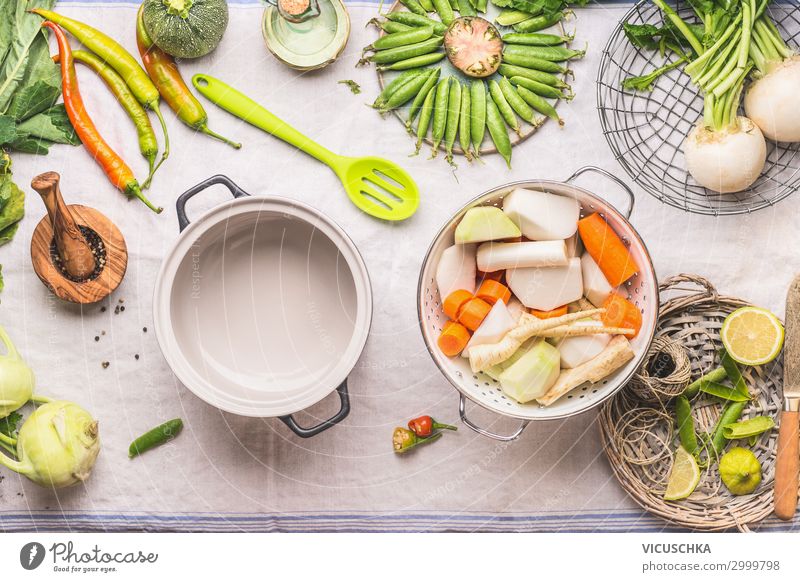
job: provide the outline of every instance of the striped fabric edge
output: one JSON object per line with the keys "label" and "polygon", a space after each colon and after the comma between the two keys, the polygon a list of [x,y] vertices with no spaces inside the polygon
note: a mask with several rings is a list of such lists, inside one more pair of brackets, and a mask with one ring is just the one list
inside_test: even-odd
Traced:
{"label": "striped fabric edge", "polygon": [[[43,511],[20,512],[0,511],[0,532],[204,532],[323,533],[365,532],[371,533],[472,532],[569,533],[652,533],[689,531],[642,511],[632,510],[619,511],[597,510],[578,514],[563,512],[531,514],[448,514],[429,512],[386,514],[343,512],[323,512],[290,514],[192,513]],[[800,518],[789,523],[769,518],[751,528],[761,532],[800,532]]]}

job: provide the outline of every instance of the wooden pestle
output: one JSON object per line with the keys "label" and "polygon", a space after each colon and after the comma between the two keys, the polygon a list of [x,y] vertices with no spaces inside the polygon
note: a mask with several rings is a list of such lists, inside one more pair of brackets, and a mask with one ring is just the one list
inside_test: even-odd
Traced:
{"label": "wooden pestle", "polygon": [[31,187],[39,193],[44,201],[53,230],[57,251],[63,262],[64,268],[70,276],[78,280],[85,280],[94,272],[96,265],[95,257],[90,246],[86,240],[62,198],[59,185],[60,177],[58,173],[50,171],[36,176],[31,183]]}

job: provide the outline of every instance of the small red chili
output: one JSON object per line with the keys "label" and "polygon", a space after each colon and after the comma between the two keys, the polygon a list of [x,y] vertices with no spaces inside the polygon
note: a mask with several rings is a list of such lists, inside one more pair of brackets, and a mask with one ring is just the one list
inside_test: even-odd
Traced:
{"label": "small red chili", "polygon": [[418,437],[428,437],[432,435],[434,430],[457,430],[457,427],[451,425],[440,423],[427,414],[408,421],[408,428]]}

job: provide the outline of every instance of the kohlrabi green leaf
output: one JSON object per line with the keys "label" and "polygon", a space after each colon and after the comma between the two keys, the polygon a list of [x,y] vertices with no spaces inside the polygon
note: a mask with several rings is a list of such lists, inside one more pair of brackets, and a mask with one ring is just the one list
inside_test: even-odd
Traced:
{"label": "kohlrabi green leaf", "polygon": [[81,143],[70,122],[63,104],[58,104],[33,116],[18,124],[16,128],[17,135],[42,138],[52,142],[73,145],[77,145]]}
{"label": "kohlrabi green leaf", "polygon": [[15,411],[6,417],[0,420],[0,433],[13,438],[17,433],[19,424],[22,419],[22,415],[17,411]]}
{"label": "kohlrabi green leaf", "polygon": [[16,123],[15,119],[6,115],[0,115],[0,144],[6,144],[12,142],[17,138]]}

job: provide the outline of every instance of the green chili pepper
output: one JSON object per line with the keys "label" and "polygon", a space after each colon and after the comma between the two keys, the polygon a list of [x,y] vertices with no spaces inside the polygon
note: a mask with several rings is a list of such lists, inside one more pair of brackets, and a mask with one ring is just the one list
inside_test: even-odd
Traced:
{"label": "green chili pepper", "polygon": [[470,152],[471,108],[471,92],[469,86],[463,86],[461,92],[461,101],[459,125],[458,134],[459,132],[459,143],[465,156],[468,161],[472,161],[472,156]]}
{"label": "green chili pepper", "polygon": [[701,383],[700,391],[707,394],[727,400],[737,402],[745,402],[751,399],[749,398],[751,397],[742,395],[736,388],[724,385],[716,382],[705,381]]}
{"label": "green chili pepper", "polygon": [[377,71],[393,70],[397,71],[421,68],[436,63],[444,58],[445,54],[441,52],[434,52],[410,58],[387,65],[377,67]]}
{"label": "green chili pepper", "polygon": [[681,444],[687,452],[693,455],[698,452],[698,442],[691,410],[691,406],[688,399],[684,396],[680,396],[675,400],[676,422]]}
{"label": "green chili pepper", "polygon": [[475,157],[479,157],[481,145],[485,134],[486,126],[486,88],[483,81],[476,79],[471,82],[470,93],[471,110],[470,111],[470,135],[473,147]]}
{"label": "green chili pepper", "polygon": [[724,368],[719,367],[712,370],[693,382],[685,389],[683,394],[689,399],[693,398],[697,395],[704,383],[713,382],[721,382],[728,378]]}
{"label": "green chili pepper", "polygon": [[447,30],[447,26],[442,22],[437,21],[425,16],[418,15],[411,12],[401,11],[393,11],[385,15],[388,20],[415,27],[426,26],[433,26],[435,34],[442,35]]}
{"label": "green chili pepper", "polygon": [[525,33],[536,32],[550,27],[558,23],[564,16],[564,12],[559,12],[552,15],[541,15],[533,17],[514,25],[513,27],[516,32]]}
{"label": "green chili pepper", "polygon": [[428,73],[427,69],[416,69],[412,70],[406,71],[398,75],[387,84],[371,106],[375,108],[380,108],[387,102],[391,95],[406,83],[415,77]]}
{"label": "green chili pepper", "polygon": [[405,428],[399,427],[394,430],[392,438],[394,453],[405,453],[410,449],[417,446],[435,441],[443,435],[440,431],[427,438],[420,438],[412,431]]}
{"label": "green chili pepper", "polygon": [[446,159],[451,165],[453,162],[453,148],[457,134],[460,121],[460,113],[462,86],[456,77],[451,77],[451,85],[448,98],[448,108],[444,141],[446,153]]}
{"label": "green chili pepper", "polygon": [[428,75],[424,84],[416,96],[409,110],[409,116],[405,126],[410,130],[412,124],[429,93],[432,92],[439,78],[441,71],[440,67],[432,70],[429,75]]}
{"label": "green chili pepper", "polygon": [[393,93],[383,106],[378,110],[382,113],[400,107],[417,95],[425,84],[429,75],[418,75],[410,80]]}
{"label": "green chili pepper", "polygon": [[378,64],[388,64],[427,54],[435,51],[443,42],[442,38],[437,36],[421,42],[384,50],[378,51],[362,60],[366,60]]}
{"label": "green chili pepper", "polygon": [[447,26],[455,19],[455,16],[453,8],[448,0],[432,0],[433,5],[436,11],[441,19],[442,23]]}
{"label": "green chili pepper", "polygon": [[450,85],[450,78],[448,77],[439,81],[436,88],[432,125],[432,132],[433,144],[431,157],[436,157],[439,146],[445,133],[448,110],[448,106]]}
{"label": "green chili pepper", "polygon": [[510,162],[511,156],[511,145],[504,121],[493,99],[487,97],[486,102],[486,115],[487,127],[492,140],[498,152],[506,162],[509,168],[511,168]]}
{"label": "green chili pepper", "polygon": [[731,424],[724,425],[722,428],[725,438],[729,440],[733,440],[756,437],[761,434],[770,430],[775,427],[775,422],[771,417],[765,416],[758,416]]}
{"label": "green chili pepper", "polygon": [[535,117],[533,109],[520,97],[516,90],[511,84],[507,78],[501,77],[499,84],[500,89],[505,99],[517,115],[518,115],[525,121],[535,126],[539,125]]}
{"label": "green chili pepper", "polygon": [[415,28],[405,31],[388,34],[376,40],[372,44],[365,48],[365,52],[368,50],[383,50],[401,47],[421,42],[427,40],[433,36],[433,26]]}
{"label": "green chili pepper", "polygon": [[458,11],[461,16],[476,16],[476,11],[469,0],[457,0],[458,7]]}
{"label": "green chili pepper", "polygon": [[556,88],[525,77],[515,76],[509,79],[512,84],[524,87],[534,93],[543,97],[554,99],[563,99],[570,100],[574,97],[572,94],[566,95],[559,89]]}
{"label": "green chili pepper", "polygon": [[727,353],[724,349],[720,351],[720,361],[721,365],[725,371],[727,376],[731,381],[736,390],[744,397],[749,400],[750,396],[749,391],[742,375],[735,361]]}
{"label": "green chili pepper", "polygon": [[710,447],[709,452],[709,460],[715,460],[724,449],[728,440],[725,436],[724,431],[724,427],[734,423],[739,419],[747,404],[746,402],[728,402],[723,409],[719,419],[716,424],[709,443]]}
{"label": "green chili pepper", "polygon": [[[555,62],[541,59],[527,55],[521,54],[517,51],[512,50],[515,45],[510,45],[503,51],[503,64],[518,66],[549,73],[560,74],[565,74],[567,69]],[[533,48],[531,47],[521,47],[521,45],[516,45],[518,48]]]}
{"label": "green chili pepper", "polygon": [[573,40],[571,35],[565,36],[543,33],[509,33],[502,36],[503,42],[509,44],[517,44],[535,46],[555,46],[564,44]]}
{"label": "green chili pepper", "polygon": [[427,135],[433,112],[434,99],[436,94],[436,90],[431,90],[426,97],[422,106],[416,132],[417,138],[414,155],[418,155],[426,135]]}
{"label": "green chili pepper", "polygon": [[132,442],[129,448],[129,459],[137,456],[153,448],[166,443],[174,439],[181,431],[183,427],[183,422],[179,417],[168,421],[150,430]]}
{"label": "green chili pepper", "polygon": [[510,128],[517,133],[520,134],[520,126],[515,114],[514,111],[505,98],[499,85],[496,80],[490,80],[489,85],[489,92],[501,115]]}
{"label": "green chili pepper", "polygon": [[528,78],[553,87],[562,88],[566,88],[569,86],[554,74],[509,64],[501,64],[497,71],[502,75],[509,78],[517,76]]}
{"label": "green chili pepper", "polygon": [[400,3],[407,8],[410,12],[424,16],[426,16],[427,12],[418,0],[400,0]]}
{"label": "green chili pepper", "polygon": [[559,116],[557,112],[553,106],[543,98],[530,91],[524,87],[520,86],[516,88],[520,96],[535,110],[558,122],[560,126],[564,126],[564,121]]}

